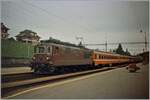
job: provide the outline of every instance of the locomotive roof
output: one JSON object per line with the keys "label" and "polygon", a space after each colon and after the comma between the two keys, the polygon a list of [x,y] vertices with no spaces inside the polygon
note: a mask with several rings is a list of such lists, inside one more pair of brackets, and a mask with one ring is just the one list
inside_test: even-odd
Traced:
{"label": "locomotive roof", "polygon": [[70,46],[61,44],[51,43],[41,43],[37,46],[44,45],[51,45],[55,46],[68,48],[81,50],[90,50],[90,49],[78,47]]}
{"label": "locomotive roof", "polygon": [[86,50],[93,51],[93,52],[102,54],[112,56],[119,56],[126,57],[135,58],[133,56],[129,56],[117,54],[109,52],[99,51],[94,50],[86,48],[83,48],[71,46],[61,44],[51,43],[40,43],[39,46],[42,45],[51,45],[55,46],[68,48],[82,50]]}

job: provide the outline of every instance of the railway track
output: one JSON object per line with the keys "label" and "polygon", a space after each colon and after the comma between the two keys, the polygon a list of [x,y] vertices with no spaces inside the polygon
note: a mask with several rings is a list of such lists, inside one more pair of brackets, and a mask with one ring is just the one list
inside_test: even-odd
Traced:
{"label": "railway track", "polygon": [[46,75],[47,76],[43,75],[36,75],[32,73],[28,73],[20,74],[9,76],[10,75],[2,76],[2,82],[1,87],[2,93],[1,91],[2,98],[6,98],[11,95],[24,90],[30,88],[37,87],[37,86],[46,84],[58,81],[65,79],[81,76],[90,74],[100,72],[106,71],[118,68],[126,66],[127,65],[119,65],[119,67],[118,66],[116,67],[107,67],[96,69],[89,70],[83,71],[78,72],[70,73],[55,75],[50,75],[52,76]]}
{"label": "railway track", "polygon": [[3,75],[1,76],[1,80],[2,84],[5,83],[13,82],[18,81],[26,80],[38,78],[48,76],[46,75],[37,75],[32,73],[34,72],[29,72],[27,73],[21,73],[15,74]]}

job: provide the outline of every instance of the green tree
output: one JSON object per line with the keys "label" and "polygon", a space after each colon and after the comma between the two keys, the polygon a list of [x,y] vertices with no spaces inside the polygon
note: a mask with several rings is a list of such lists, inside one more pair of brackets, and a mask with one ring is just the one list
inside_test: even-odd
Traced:
{"label": "green tree", "polygon": [[121,44],[119,43],[117,50],[116,48],[116,53],[119,54],[120,54],[124,55],[124,51]]}
{"label": "green tree", "polygon": [[131,56],[130,52],[129,52],[127,48],[125,54],[129,56]]}
{"label": "green tree", "polygon": [[11,41],[16,41],[13,37],[11,37],[9,38],[7,39]]}

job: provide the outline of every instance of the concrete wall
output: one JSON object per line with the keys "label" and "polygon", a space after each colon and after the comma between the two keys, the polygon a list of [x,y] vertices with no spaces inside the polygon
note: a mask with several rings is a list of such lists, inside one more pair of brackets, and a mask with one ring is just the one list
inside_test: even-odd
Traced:
{"label": "concrete wall", "polygon": [[29,66],[31,59],[19,58],[2,58],[1,61],[2,67],[18,67],[25,66]]}

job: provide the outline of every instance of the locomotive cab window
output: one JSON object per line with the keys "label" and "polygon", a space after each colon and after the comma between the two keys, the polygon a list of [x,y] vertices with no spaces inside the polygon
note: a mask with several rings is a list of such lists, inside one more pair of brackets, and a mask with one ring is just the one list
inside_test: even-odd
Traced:
{"label": "locomotive cab window", "polygon": [[39,48],[39,52],[37,53],[44,53],[45,52],[45,48],[43,47],[39,47],[38,50]]}
{"label": "locomotive cab window", "polygon": [[42,46],[38,47],[40,46],[38,46],[34,48],[34,53],[44,53],[45,52],[45,48]]}

